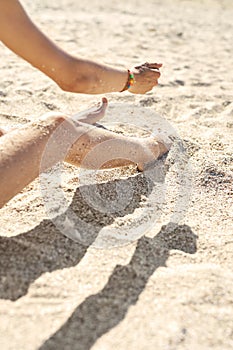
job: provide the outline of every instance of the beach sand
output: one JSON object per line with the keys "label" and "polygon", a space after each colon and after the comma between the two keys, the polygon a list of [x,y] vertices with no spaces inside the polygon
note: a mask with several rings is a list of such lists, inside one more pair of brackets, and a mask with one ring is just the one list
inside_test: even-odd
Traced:
{"label": "beach sand", "polygon": [[[109,64],[127,68],[145,61],[164,62],[159,86],[146,95],[133,95],[127,92],[104,95],[109,99],[110,109],[102,124],[111,123],[111,111],[114,119],[110,127],[127,134],[139,134],[143,130],[132,125],[140,125],[142,108],[149,116],[147,125],[141,124],[149,133],[156,130],[156,114],[166,119],[184,141],[192,175],[192,183],[184,190],[185,184],[179,183],[179,170],[168,172],[167,205],[161,215],[140,239],[126,245],[101,249],[76,243],[63,235],[53,223],[45,208],[39,180],[36,180],[1,209],[0,222],[0,349],[5,350],[74,350],[124,350],[128,349],[143,350],[228,350],[233,349],[233,273],[232,269],[233,247],[232,231],[233,165],[232,147],[233,131],[233,78],[232,74],[233,40],[233,4],[231,0],[162,1],[93,1],[88,5],[85,1],[59,0],[54,3],[47,0],[22,1],[33,20],[57,43],[74,54]],[[35,120],[48,111],[59,111],[72,115],[99,101],[101,96],[76,95],[62,91],[50,80],[0,44],[0,79],[0,126],[9,128]],[[132,186],[134,196],[126,214],[113,215],[110,220],[86,204],[80,188],[79,170],[67,165],[62,173],[64,192],[72,210],[94,225],[96,234],[108,226],[124,226],[131,220],[132,224],[150,196],[144,176],[131,167],[111,171],[101,174],[99,192],[108,199],[115,187],[114,181],[121,181]],[[132,109],[131,116],[127,116],[126,108]],[[184,206],[178,199],[183,196]]]}

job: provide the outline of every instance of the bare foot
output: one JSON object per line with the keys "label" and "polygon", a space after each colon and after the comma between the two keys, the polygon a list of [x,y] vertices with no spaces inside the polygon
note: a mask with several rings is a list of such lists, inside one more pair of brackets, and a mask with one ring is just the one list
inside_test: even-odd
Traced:
{"label": "bare foot", "polygon": [[93,107],[89,109],[79,113],[73,116],[72,117],[73,120],[78,121],[84,123],[90,124],[94,124],[103,118],[105,114],[108,104],[108,100],[104,97],[103,99],[102,97],[102,102],[97,105],[97,107]]}
{"label": "bare foot", "polygon": [[158,159],[164,155],[164,154],[168,153],[171,147],[173,142],[172,139],[168,138],[169,137],[164,138],[159,136],[154,136],[156,137],[150,137],[143,140],[142,141],[142,142],[149,151],[150,155],[146,161],[138,163],[137,166],[139,171],[143,171],[147,168],[154,163],[154,161]]}

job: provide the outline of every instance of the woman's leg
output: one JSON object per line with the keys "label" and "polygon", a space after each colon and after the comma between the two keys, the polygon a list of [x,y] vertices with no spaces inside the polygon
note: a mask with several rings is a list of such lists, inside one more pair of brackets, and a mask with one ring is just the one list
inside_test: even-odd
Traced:
{"label": "woman's leg", "polygon": [[[93,169],[100,168],[109,168],[136,163],[140,163],[142,168],[145,163],[157,158],[168,151],[167,147],[161,143],[151,138],[145,139],[141,139],[126,137],[92,125],[85,124],[79,121],[74,121],[65,116],[57,114],[50,114],[37,123],[30,123],[23,127],[5,134],[0,139],[0,208],[39,175],[39,173],[51,167],[60,161],[64,160],[75,165]],[[105,101],[95,117],[101,119],[106,108],[106,103]]]}
{"label": "woman's leg", "polygon": [[23,127],[9,132],[0,137],[0,207],[1,207],[14,196],[39,175],[41,157],[45,146],[50,136],[59,124],[63,123],[64,117],[60,116],[54,116],[38,125],[30,123]]}

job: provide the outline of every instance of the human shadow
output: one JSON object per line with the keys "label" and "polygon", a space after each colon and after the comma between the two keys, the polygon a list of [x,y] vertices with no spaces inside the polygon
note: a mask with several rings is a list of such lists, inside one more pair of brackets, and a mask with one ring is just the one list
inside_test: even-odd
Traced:
{"label": "human shadow", "polygon": [[176,249],[191,254],[196,253],[196,243],[197,237],[187,225],[177,226],[170,224],[162,227],[161,231],[153,238],[144,237],[139,240],[134,254],[129,264],[125,266],[117,265],[103,289],[98,293],[87,297],[76,309],[66,323],[41,346],[38,350],[70,349],[89,350],[98,339],[118,324],[123,320],[130,306],[136,304],[140,295],[144,289],[149,278],[159,267],[166,266],[166,262],[172,249]]}
{"label": "human shadow", "polygon": [[[38,226],[27,232],[11,238],[4,237],[0,236],[0,257],[1,261],[0,268],[0,299],[9,299],[14,301],[26,294],[31,283],[46,272],[51,272],[58,269],[68,268],[77,265],[86,253],[89,245],[93,243],[99,232],[102,228],[113,223],[117,217],[126,215],[133,212],[140,204],[142,196],[149,196],[153,187],[153,182],[148,180],[142,173],[138,173],[137,175],[124,179],[110,181],[106,183],[101,183],[97,185],[99,193],[108,193],[112,196],[115,192],[117,196],[116,188],[119,184],[128,187],[132,187],[132,197],[128,205],[124,208],[113,213],[103,212],[95,208],[87,202],[83,194],[86,190],[90,192],[96,191],[96,185],[88,185],[77,188],[70,206],[67,211],[71,211],[85,223],[92,222],[92,231],[86,246],[79,243],[75,243],[61,234],[61,233],[51,220],[43,220]],[[59,216],[61,222],[64,218],[66,213]]]}

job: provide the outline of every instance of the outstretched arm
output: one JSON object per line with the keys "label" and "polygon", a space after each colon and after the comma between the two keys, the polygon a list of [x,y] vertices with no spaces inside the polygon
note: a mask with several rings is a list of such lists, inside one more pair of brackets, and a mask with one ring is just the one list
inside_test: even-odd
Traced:
{"label": "outstretched arm", "polygon": [[[75,57],[69,54],[60,48],[41,32],[28,16],[18,0],[0,0],[0,39],[6,46],[56,82],[63,90],[72,92],[92,94],[97,94],[117,91],[121,91],[124,87],[127,81],[128,75],[127,71],[113,68],[90,61]],[[159,70],[162,64],[153,64],[146,67],[144,66],[143,71],[138,68],[134,70],[136,83],[130,90],[133,93],[144,93],[150,90],[158,83],[158,79],[160,75]]]}

